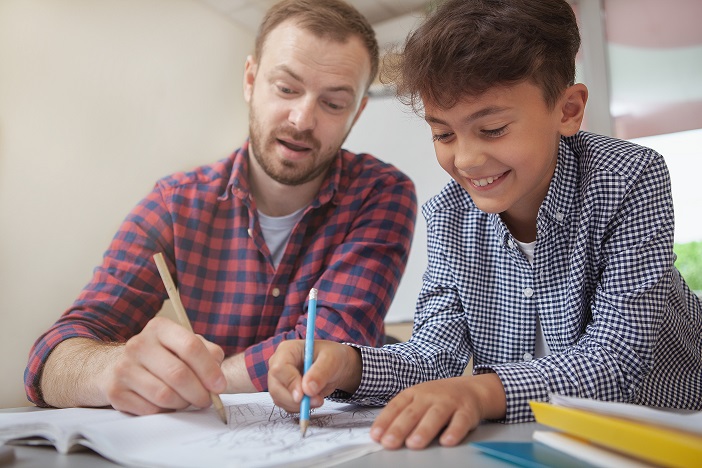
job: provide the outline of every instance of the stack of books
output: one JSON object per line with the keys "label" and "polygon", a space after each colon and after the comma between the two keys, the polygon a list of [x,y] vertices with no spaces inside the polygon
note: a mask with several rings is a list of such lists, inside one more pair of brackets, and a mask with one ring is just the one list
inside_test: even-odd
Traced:
{"label": "stack of books", "polygon": [[536,421],[557,431],[534,431],[534,440],[593,466],[631,466],[702,467],[702,412],[681,412],[669,410],[660,410],[637,405],[551,395],[550,403],[530,402]]}

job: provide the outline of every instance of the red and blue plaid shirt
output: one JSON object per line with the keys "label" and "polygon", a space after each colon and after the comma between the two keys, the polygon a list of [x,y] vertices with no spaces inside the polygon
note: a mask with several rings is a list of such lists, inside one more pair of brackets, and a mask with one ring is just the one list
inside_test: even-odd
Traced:
{"label": "red and blue plaid shirt", "polygon": [[416,220],[417,200],[413,182],[396,168],[369,155],[341,151],[317,195],[293,229],[280,265],[276,270],[262,234],[248,182],[248,142],[228,159],[159,180],[151,193],[135,207],[122,224],[94,275],[75,302],[33,346],[25,374],[26,393],[34,404],[45,405],[40,392],[41,368],[54,347],[67,338],[82,337],[122,343],[141,331],[168,298],[152,257],[158,251],[165,255],[195,333],[221,346],[227,356],[243,352],[252,383],[260,390],[267,390],[267,361],[281,341],[306,337],[306,299],[312,286],[319,290],[316,329],[317,338],[379,346],[384,336],[383,320],[405,269]]}

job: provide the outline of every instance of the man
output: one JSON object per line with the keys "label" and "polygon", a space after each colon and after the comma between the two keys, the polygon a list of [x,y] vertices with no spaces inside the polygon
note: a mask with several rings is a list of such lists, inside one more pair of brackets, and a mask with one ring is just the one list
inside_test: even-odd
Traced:
{"label": "man", "polygon": [[[268,11],[257,36],[254,55],[246,60],[243,91],[250,110],[250,139],[228,159],[162,179],[124,221],[90,282],[70,309],[34,344],[25,376],[28,398],[40,406],[108,406],[137,415],[210,404],[210,394],[267,390],[267,361],[281,341],[305,337],[306,297],[311,287],[318,288],[317,337],[374,346],[382,344],[384,318],[404,270],[416,218],[416,197],[412,181],[396,169],[366,154],[353,154],[339,148],[367,103],[367,91],[378,70],[378,47],[371,27],[356,10],[339,0],[285,0]],[[152,257],[163,251],[196,334],[192,334],[166,318],[154,317],[167,296]]]}

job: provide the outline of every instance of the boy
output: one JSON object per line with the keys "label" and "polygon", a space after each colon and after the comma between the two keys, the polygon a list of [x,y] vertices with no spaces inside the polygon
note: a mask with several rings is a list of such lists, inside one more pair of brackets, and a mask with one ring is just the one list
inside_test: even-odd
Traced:
{"label": "boy", "polygon": [[[673,208],[668,173],[662,157],[653,151],[627,142],[579,131],[588,94],[584,84],[574,84],[575,56],[581,43],[574,14],[566,0],[451,0],[443,4],[407,41],[398,71],[398,93],[423,114],[431,129],[439,164],[455,179],[422,208],[428,224],[429,263],[418,302],[412,338],[407,342],[375,349],[318,341],[312,368],[300,378],[303,343],[285,342],[270,361],[269,388],[277,404],[294,411],[304,391],[318,406],[325,395],[368,404],[388,404],[375,422],[370,434],[387,448],[424,448],[439,432],[441,445],[456,445],[483,419],[517,422],[533,420],[528,400],[547,400],[550,393],[666,407],[702,409],[702,306],[673,265]],[[474,360],[473,376],[461,375],[471,356]]]}

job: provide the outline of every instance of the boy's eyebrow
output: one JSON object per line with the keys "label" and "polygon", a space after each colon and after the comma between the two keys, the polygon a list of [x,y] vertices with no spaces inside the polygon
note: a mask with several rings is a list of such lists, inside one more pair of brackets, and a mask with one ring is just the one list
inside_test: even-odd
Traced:
{"label": "boy's eyebrow", "polygon": [[[469,123],[473,121],[490,115],[499,113],[505,111],[509,109],[508,107],[500,106],[489,106],[475,112],[472,114],[462,119],[463,123]],[[425,114],[425,122],[432,124],[447,125],[447,123],[441,119],[437,117],[433,116],[429,114]]]}
{"label": "boy's eyebrow", "polygon": [[[303,78],[297,74],[291,69],[286,65],[280,65],[273,68],[273,72],[278,71],[287,74],[296,80],[303,84],[304,84]],[[325,89],[325,91],[334,92],[344,92],[348,93],[355,99],[356,94],[355,90],[351,87],[347,85],[342,85],[340,86],[336,86],[330,87]]]}

